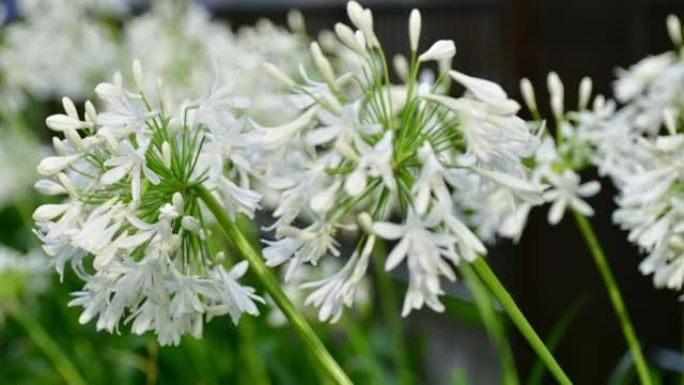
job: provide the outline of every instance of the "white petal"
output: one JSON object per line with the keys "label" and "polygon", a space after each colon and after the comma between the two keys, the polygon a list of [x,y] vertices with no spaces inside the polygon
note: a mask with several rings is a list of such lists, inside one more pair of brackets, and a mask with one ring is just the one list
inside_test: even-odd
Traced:
{"label": "white petal", "polygon": [[399,239],[404,233],[404,226],[398,225],[393,223],[385,222],[375,222],[372,226],[373,233],[386,240],[390,240]]}
{"label": "white petal", "polygon": [[582,196],[583,197],[588,197],[592,196],[596,194],[600,191],[601,187],[600,183],[597,181],[590,181],[580,186],[577,191],[578,195]]}
{"label": "white petal", "polygon": [[35,183],[34,188],[39,192],[46,195],[55,195],[64,194],[68,191],[60,184],[52,180],[48,179],[42,179]]}
{"label": "white petal", "polygon": [[344,187],[345,191],[349,196],[354,197],[359,196],[363,192],[366,187],[366,174],[362,170],[358,169],[348,175]]}
{"label": "white petal", "polygon": [[33,215],[33,219],[37,221],[49,221],[61,215],[68,210],[72,206],[69,204],[45,204],[40,206],[34,211]]}
{"label": "white petal", "polygon": [[102,175],[100,179],[101,183],[106,185],[110,185],[118,182],[125,177],[130,170],[130,165],[122,165],[109,170]]}
{"label": "white petal", "polygon": [[80,158],[80,155],[73,155],[69,156],[54,156],[43,159],[40,163],[37,168],[38,172],[42,175],[49,176],[53,175],[63,170],[68,167],[74,162]]}
{"label": "white petal", "polygon": [[461,84],[474,94],[476,98],[484,102],[491,103],[499,102],[508,99],[507,95],[499,85],[493,82],[487,80],[469,76],[454,70],[450,70],[449,74],[453,79]]}
{"label": "white petal", "polygon": [[566,199],[559,199],[553,203],[548,213],[548,221],[551,225],[555,225],[559,223],[563,216],[566,209],[567,203]]}
{"label": "white petal", "polygon": [[406,256],[406,254],[410,245],[408,238],[404,238],[398,242],[388,256],[385,265],[385,270],[388,271],[392,270],[402,262]]}

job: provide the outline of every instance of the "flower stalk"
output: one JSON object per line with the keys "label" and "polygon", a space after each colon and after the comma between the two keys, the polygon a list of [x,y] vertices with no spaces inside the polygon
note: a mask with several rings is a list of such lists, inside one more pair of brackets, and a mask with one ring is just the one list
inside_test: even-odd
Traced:
{"label": "flower stalk", "polygon": [[635,366],[641,385],[650,385],[653,383],[650,376],[648,368],[635,332],[618,286],[608,263],[604,252],[589,221],[581,214],[574,210],[572,210],[577,225],[584,238],[587,245],[593,257],[596,266],[600,274],[609,296],[612,305],[620,323],[624,337],[629,347]]}
{"label": "flower stalk", "polygon": [[225,234],[230,239],[241,254],[249,263],[252,271],[263,285],[266,290],[283,313],[318,362],[338,385],[352,385],[351,381],[318,338],[312,328],[283,291],[278,281],[267,268],[259,251],[254,248],[232,220],[228,216],[220,203],[216,200],[208,189],[201,185],[195,188],[195,192],[214,216]]}
{"label": "flower stalk", "polygon": [[497,299],[512,321],[533,349],[544,362],[552,374],[561,385],[572,385],[571,381],[557,362],[544,343],[531,326],[508,292],[482,257],[475,260],[471,265],[475,271]]}

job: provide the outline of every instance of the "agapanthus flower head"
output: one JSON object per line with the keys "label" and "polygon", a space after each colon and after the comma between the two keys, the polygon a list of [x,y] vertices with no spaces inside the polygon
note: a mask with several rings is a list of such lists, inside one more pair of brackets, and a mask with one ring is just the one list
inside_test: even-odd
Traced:
{"label": "agapanthus flower head", "polygon": [[51,116],[46,121],[49,128],[59,134],[52,139],[56,155],[42,159],[37,170],[45,177],[35,185],[43,193],[66,198],[61,202],[42,205],[34,212],[37,234],[60,274],[64,274],[67,262],[86,284],[70,304],[84,307],[80,320],[83,324],[96,317],[98,329],[117,331],[122,321],[131,323],[132,332],[155,331],[161,344],[177,344],[183,334],[201,335],[204,320],[228,313],[236,323],[242,313],[259,314],[255,302],[263,302],[253,289],[239,284],[237,280],[245,274],[248,262],[242,261],[227,269],[224,255],[212,241],[210,221],[195,192],[199,184],[209,189],[228,213],[252,215],[261,197],[248,187],[250,167],[244,154],[250,143],[243,119],[239,117],[245,100],[233,95],[229,84],[222,83],[219,75],[204,97],[175,105],[166,96],[162,80],[158,79],[152,91],[145,87],[149,83],[139,62],[134,62],[132,69],[134,84],[132,88],[125,88],[121,74],[115,74],[112,81],[100,84],[94,89],[106,107],[100,112],[87,101],[82,115],[68,97],[63,100],[65,113]]}
{"label": "agapanthus flower head", "polygon": [[620,71],[615,86],[616,95],[625,104],[605,125],[605,129],[622,133],[624,151],[615,156],[608,171],[619,190],[618,207],[613,216],[614,221],[629,232],[628,239],[640,247],[648,256],[640,265],[641,273],[653,275],[655,286],[681,290],[684,280],[684,226],[682,184],[684,177],[684,127],[680,114],[684,106],[684,55],[682,49],[682,33],[679,21],[674,15],[667,18],[667,28],[676,50],[646,58],[624,71]]}
{"label": "agapanthus flower head", "polygon": [[[487,251],[481,242],[464,223],[457,205],[464,178],[475,178],[479,186],[500,185],[513,200],[537,202],[541,200],[541,188],[529,182],[523,158],[534,155],[538,140],[522,119],[515,115],[519,107],[497,84],[449,69],[449,64],[456,51],[453,41],[443,39],[421,54],[417,49],[421,25],[419,11],[411,12],[409,27],[411,50],[405,83],[391,84],[385,54],[374,32],[372,12],[352,0],[346,9],[353,26],[339,24],[334,28],[339,41],[354,52],[360,64],[360,71],[337,74],[318,43],[311,43],[310,51],[317,71],[312,75],[301,69],[303,81],[298,83],[274,66],[267,66],[269,72],[292,91],[287,100],[301,111],[299,118],[275,128],[251,123],[261,135],[260,144],[269,151],[258,166],[264,173],[263,180],[282,191],[280,203],[274,212],[275,240],[266,240],[265,258],[270,266],[286,264],[286,276],[291,276],[300,264],[317,264],[323,256],[340,256],[340,236],[345,230],[361,231],[356,248],[339,272],[308,287],[315,288],[308,301],[321,307],[320,319],[336,320],[345,305],[351,306],[359,281],[365,275],[378,238],[397,242],[386,261],[385,270],[392,270],[405,264],[409,272],[409,288],[404,303],[403,315],[426,304],[438,311],[444,309],[438,298],[443,293],[441,278],[455,279],[453,265],[465,260],[471,261]],[[421,67],[426,60],[443,63],[433,82],[424,82],[419,77]],[[444,95],[448,79],[460,83],[467,91],[459,98]]]}

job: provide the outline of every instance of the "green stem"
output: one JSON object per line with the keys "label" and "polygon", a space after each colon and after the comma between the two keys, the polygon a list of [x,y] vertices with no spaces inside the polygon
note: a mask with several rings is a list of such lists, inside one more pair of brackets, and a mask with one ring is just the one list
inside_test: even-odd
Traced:
{"label": "green stem", "polygon": [[395,365],[399,373],[399,384],[405,385],[409,385],[413,383],[413,377],[410,370],[410,366],[401,323],[399,316],[400,312],[395,290],[390,277],[383,270],[386,252],[383,242],[378,239],[376,243],[376,249],[373,254],[375,267],[374,271],[378,284],[379,297],[382,298],[381,303],[383,314],[393,341]]}
{"label": "green stem", "polygon": [[482,319],[490,339],[497,351],[500,360],[502,379],[502,384],[507,385],[517,385],[520,383],[513,356],[510,345],[507,339],[502,320],[494,308],[491,297],[484,285],[470,265],[466,263],[461,263],[458,267],[478,307]]}
{"label": "green stem", "polygon": [[552,374],[561,385],[571,385],[572,383],[558,363],[529,323],[508,292],[488,265],[483,257],[478,257],[471,265],[479,276],[499,302],[523,336],[528,342],[533,349],[545,363]]}
{"label": "green stem", "polygon": [[574,217],[579,228],[594,259],[594,262],[602,278],[616,314],[620,322],[623,333],[632,355],[636,369],[642,385],[650,385],[653,383],[650,376],[648,367],[645,360],[638,340],[616,281],[609,266],[604,252],[589,221],[583,215],[576,211],[572,210]]}
{"label": "green stem", "polygon": [[52,363],[67,384],[72,385],[85,385],[86,383],[78,371],[61,349],[56,342],[24,307],[18,300],[12,308],[12,315],[17,322],[25,331],[38,348],[40,348]]}
{"label": "green stem", "polygon": [[291,325],[320,364],[337,383],[343,385],[352,385],[351,381],[318,338],[312,328],[283,291],[278,281],[266,266],[260,252],[255,249],[233,221],[227,215],[223,207],[205,187],[200,185],[194,189],[197,194],[214,216],[224,232],[244,258],[250,263],[251,272],[259,279],[268,293],[286,317]]}

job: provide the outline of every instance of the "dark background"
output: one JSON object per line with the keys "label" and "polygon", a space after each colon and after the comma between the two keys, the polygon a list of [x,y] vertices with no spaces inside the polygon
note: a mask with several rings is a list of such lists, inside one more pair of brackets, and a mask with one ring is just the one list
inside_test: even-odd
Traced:
{"label": "dark background", "polygon": [[[389,54],[407,51],[406,21],[410,8],[420,7],[423,17],[423,34],[420,40],[425,47],[436,39],[449,38],[455,41],[458,49],[453,68],[500,82],[509,93],[520,100],[517,85],[521,77],[529,77],[536,87],[540,104],[545,108],[545,79],[547,72],[556,70],[564,81],[568,106],[575,105],[579,80],[585,75],[593,78],[596,91],[610,96],[615,67],[627,67],[646,55],[671,49],[664,22],[669,13],[684,15],[684,1],[666,0],[513,0],[509,1],[487,0],[366,1],[362,3],[374,11],[376,32]],[[546,207],[534,211],[518,248],[502,243],[492,253],[497,270],[509,286],[523,311],[541,335],[547,334],[573,302],[584,295],[587,300],[558,348],[557,359],[577,384],[605,383],[627,351],[620,329],[591,257],[573,221],[567,216],[559,226],[551,227],[546,223]],[[626,240],[626,234],[611,223],[614,191],[608,180],[602,180],[603,191],[590,201],[597,211],[592,222],[605,249],[649,361],[659,367],[684,367],[680,356],[663,360],[664,350],[680,351],[682,338],[681,306],[676,292],[654,289],[650,277],[643,277],[637,270],[642,256]],[[226,18],[235,26],[253,22],[262,15],[283,23],[286,9],[297,8],[304,13],[309,31],[314,37],[321,28],[331,28],[336,21],[346,20],[343,1],[262,1],[243,2],[208,1],[219,17]],[[515,355],[524,378],[534,358],[534,354],[516,333],[514,339]]]}

